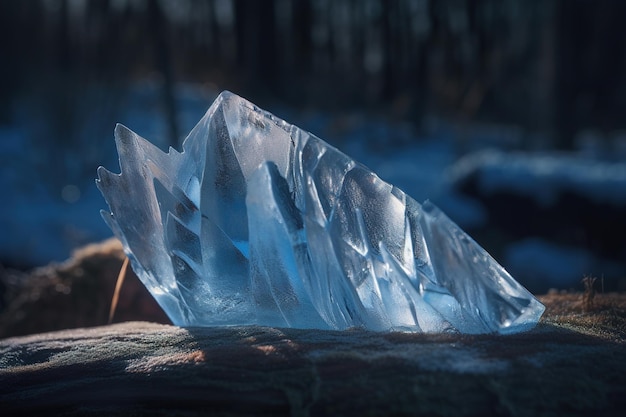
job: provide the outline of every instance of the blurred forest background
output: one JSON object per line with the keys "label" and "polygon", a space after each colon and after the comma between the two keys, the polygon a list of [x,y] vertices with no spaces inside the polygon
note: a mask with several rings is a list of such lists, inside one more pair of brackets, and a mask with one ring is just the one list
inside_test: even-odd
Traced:
{"label": "blurred forest background", "polygon": [[[98,164],[117,170],[112,134],[114,123],[120,121],[159,144],[177,146],[221,90],[228,89],[342,147],[346,129],[360,123],[369,131],[349,138],[363,141],[377,134],[369,154],[409,146],[426,138],[451,141],[455,160],[474,150],[475,126],[490,127],[490,145],[517,151],[575,151],[590,149],[621,176],[626,145],[626,2],[605,0],[213,0],[30,0],[0,1],[0,139],[3,186],[14,191],[1,214],[5,217],[0,260],[6,265],[25,267],[45,262],[45,256],[28,258],[38,244],[62,247],[41,237],[44,229],[31,219],[68,211],[76,225],[86,211],[95,218],[97,232],[57,226],[50,232],[82,244],[108,233],[96,213],[104,204],[92,185]],[[584,223],[585,230],[570,231],[571,223],[552,233],[555,242],[582,246],[611,260],[616,276],[626,276],[622,262],[625,258],[623,205],[608,207],[607,224]],[[501,242],[521,237],[519,229],[498,234],[476,228],[478,240],[498,257],[506,258]],[[557,210],[553,217],[569,217],[580,227],[579,214],[601,218],[593,205],[584,205],[573,218]],[[70,205],[93,196],[97,202],[72,212]],[[58,211],[27,194],[50,195]],[[499,208],[512,220],[522,209]],[[391,127],[370,129],[371,118]],[[540,235],[540,223],[522,232]],[[625,194],[622,181],[609,194]],[[19,216],[32,216],[23,222],[14,220]],[[17,239],[27,239],[26,245],[16,245]],[[586,273],[605,273],[603,268]]]}
{"label": "blurred forest background", "polygon": [[[547,132],[553,146],[571,149],[580,130],[597,129],[607,140],[626,125],[626,33],[621,26],[626,15],[626,3],[620,1],[556,0],[297,0],[134,0],[32,0],[0,3],[0,48],[3,64],[0,68],[0,121],[12,122],[11,102],[26,96],[50,107],[42,112],[50,120],[47,141],[72,141],[72,130],[85,119],[84,114],[97,112],[106,118],[132,82],[155,75],[163,89],[163,108],[174,144],[181,137],[172,96],[173,83],[183,81],[210,83],[221,89],[232,89],[262,105],[279,100],[296,107],[338,110],[353,108],[384,113],[413,122],[418,128],[428,113],[456,120],[515,124],[530,132]],[[87,109],[76,102],[92,99]]]}
{"label": "blurred forest background", "polygon": [[[51,107],[47,113],[66,133],[52,131],[49,139],[68,135],[67,129],[82,119],[72,99],[100,86],[107,102],[121,99],[129,83],[156,74],[163,85],[165,111],[175,113],[172,103],[172,83],[182,80],[216,84],[220,89],[230,88],[261,102],[280,99],[293,106],[338,109],[353,107],[390,113],[419,125],[424,115],[432,112],[458,121],[477,120],[516,124],[529,131],[550,131],[555,146],[572,149],[578,131],[592,127],[607,135],[626,126],[622,111],[626,106],[626,33],[622,26],[626,4],[618,1],[559,0],[297,0],[162,0],[33,0],[16,2],[4,1],[0,6],[0,49],[4,63],[0,69],[0,119],[11,122],[11,103],[24,95],[38,96]],[[175,117],[168,115],[172,137],[180,137]]]}

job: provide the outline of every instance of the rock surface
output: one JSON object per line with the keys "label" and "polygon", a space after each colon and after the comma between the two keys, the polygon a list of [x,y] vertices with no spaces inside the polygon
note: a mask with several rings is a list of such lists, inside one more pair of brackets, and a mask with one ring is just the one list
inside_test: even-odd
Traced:
{"label": "rock surface", "polygon": [[334,415],[416,415],[459,416],[620,415],[626,407],[626,294],[598,295],[586,313],[581,311],[580,294],[541,296],[548,309],[541,324],[531,332],[510,336],[467,336],[448,334],[432,335],[397,333],[377,333],[355,329],[342,332],[251,327],[182,328],[145,322],[130,322],[108,326],[70,330],[0,340],[0,409],[3,415],[189,415]]}

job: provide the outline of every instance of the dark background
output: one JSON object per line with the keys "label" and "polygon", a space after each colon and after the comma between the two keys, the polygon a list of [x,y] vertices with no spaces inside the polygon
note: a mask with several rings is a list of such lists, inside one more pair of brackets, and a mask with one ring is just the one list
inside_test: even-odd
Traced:
{"label": "dark background", "polygon": [[[556,151],[574,154],[592,142],[595,159],[621,164],[626,144],[626,2],[603,0],[316,0],[178,0],[29,0],[0,2],[0,144],[3,149],[25,149],[22,160],[5,152],[0,158],[6,180],[15,186],[2,216],[21,215],[18,202],[27,195],[45,193],[67,205],[92,192],[96,166],[104,165],[115,171],[116,161],[112,132],[115,122],[123,121],[143,135],[142,127],[157,134],[148,137],[161,146],[179,146],[193,121],[197,121],[219,91],[228,89],[281,116],[312,131],[321,123],[306,125],[308,114],[328,115],[317,134],[341,147],[341,127],[374,119],[409,128],[410,135],[383,129],[367,132],[377,136],[373,153],[419,143],[435,122],[445,126],[504,126],[515,131],[515,142],[496,134],[496,141],[511,150],[534,152]],[[556,226],[547,238],[558,243],[579,245],[621,263],[625,258],[623,206],[590,205],[571,198],[546,209],[526,198],[503,200],[491,196],[482,202],[492,207],[491,226],[469,231],[499,259],[505,242],[536,235],[563,218],[572,222]],[[42,262],[41,258],[29,262],[28,250],[0,253],[1,263],[26,269]],[[181,104],[181,86],[207,92],[197,106],[199,113],[188,112]],[[475,149],[471,136],[451,129],[457,158]],[[0,232],[17,240],[29,233],[36,240],[37,230],[27,232],[17,223]],[[138,84],[149,82],[153,94],[136,94]],[[135,116],[144,108],[154,109],[152,120]],[[82,244],[103,233],[71,237]],[[458,188],[467,193],[477,192],[470,180]],[[600,226],[593,220],[604,217],[600,209],[610,214]],[[517,219],[524,214],[543,221]],[[590,220],[581,227],[581,212]],[[617,275],[626,276],[624,265]],[[612,194],[626,191],[617,187]]]}
{"label": "dark background", "polygon": [[519,125],[527,132],[549,132],[550,144],[565,149],[574,147],[577,132],[595,127],[607,138],[626,125],[626,31],[623,27],[626,5],[623,1],[553,0],[424,0],[406,1],[362,0],[316,1],[256,0],[160,1],[70,0],[1,1],[0,6],[0,121],[12,122],[11,102],[27,94],[42,101],[51,125],[47,140],[72,140],[67,131],[85,110],[76,104],[89,89],[106,89],[89,109],[108,117],[115,100],[122,100],[129,82],[155,75],[163,87],[164,116],[168,118],[173,143],[185,134],[177,126],[171,95],[173,84],[181,80],[213,84],[219,89],[232,89],[263,107],[278,101],[297,107],[336,110],[355,108],[409,120],[419,127],[425,115],[433,113],[457,120],[480,120]]}

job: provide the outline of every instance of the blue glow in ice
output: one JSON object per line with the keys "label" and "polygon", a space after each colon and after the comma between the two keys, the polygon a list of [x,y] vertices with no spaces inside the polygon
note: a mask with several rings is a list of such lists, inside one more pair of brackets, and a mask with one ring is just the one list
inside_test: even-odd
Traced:
{"label": "blue glow in ice", "polygon": [[120,124],[115,131],[122,173],[117,175],[99,167],[97,184],[111,208],[101,214],[122,243],[136,273],[175,324],[185,326],[256,324],[284,327],[342,329],[358,326],[373,330],[403,330],[423,332],[510,333],[532,329],[545,308],[495,261],[494,259],[429,201],[421,205],[324,141],[260,109],[242,98],[226,91],[220,95],[183,144],[182,154],[171,148],[167,154]]}

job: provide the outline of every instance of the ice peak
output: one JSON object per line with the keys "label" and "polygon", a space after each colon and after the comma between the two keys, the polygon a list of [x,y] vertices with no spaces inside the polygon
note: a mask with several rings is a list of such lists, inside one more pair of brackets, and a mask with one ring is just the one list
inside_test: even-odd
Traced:
{"label": "ice peak", "polygon": [[135,271],[175,324],[188,326],[255,323],[263,325],[338,329],[359,326],[375,330],[401,329],[426,332],[507,333],[530,329],[536,324],[545,308],[486,252],[430,202],[421,205],[324,141],[278,118],[231,92],[223,91],[184,142],[182,154],[172,149],[166,154],[119,123],[114,129],[122,173],[117,175],[99,167],[97,184],[111,208],[102,216],[122,242]]}

